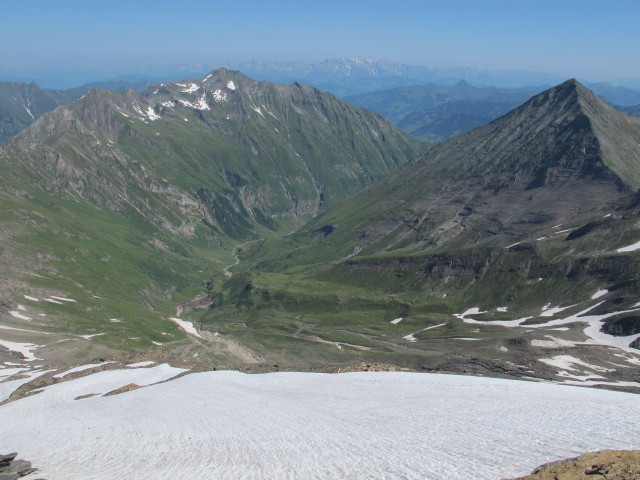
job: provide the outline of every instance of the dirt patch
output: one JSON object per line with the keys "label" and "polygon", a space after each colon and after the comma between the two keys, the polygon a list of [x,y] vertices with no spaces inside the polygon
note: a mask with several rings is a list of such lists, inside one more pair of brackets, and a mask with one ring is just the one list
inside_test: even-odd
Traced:
{"label": "dirt patch", "polygon": [[90,398],[99,394],[94,393],[89,393],[91,394],[86,394],[75,397],[74,400],[79,400],[87,398]]}
{"label": "dirt patch", "polygon": [[354,365],[341,368],[337,370],[337,373],[356,372],[362,372],[366,371],[377,372],[388,372],[407,371],[411,371],[410,369],[401,367],[394,365],[390,364],[368,363],[363,363],[356,365]]}
{"label": "dirt patch", "polygon": [[640,480],[640,451],[636,450],[630,451],[621,451],[606,450],[584,454],[578,457],[549,463],[536,468],[531,475],[520,477],[513,480]]}
{"label": "dirt patch", "polygon": [[110,396],[119,394],[134,390],[141,388],[141,386],[134,383],[133,383],[120,387],[105,394],[102,396]]}

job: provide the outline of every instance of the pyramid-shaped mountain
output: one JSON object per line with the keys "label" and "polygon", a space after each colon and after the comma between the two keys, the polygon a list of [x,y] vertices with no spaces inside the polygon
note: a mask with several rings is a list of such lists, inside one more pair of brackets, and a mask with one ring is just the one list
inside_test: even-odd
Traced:
{"label": "pyramid-shaped mountain", "polygon": [[360,193],[339,208],[317,219],[307,228],[307,233],[331,224],[333,241],[319,244],[319,249],[331,244],[335,253],[344,256],[360,252],[371,253],[401,249],[418,252],[449,245],[457,247],[510,245],[539,230],[566,223],[582,215],[606,212],[616,200],[625,197],[640,186],[640,122],[613,110],[577,81],[569,80],[534,97],[520,107],[490,123],[436,145],[424,155],[378,183]]}
{"label": "pyramid-shaped mountain", "polygon": [[[232,279],[213,284],[214,293],[225,300],[201,320],[216,332],[224,322],[257,317],[264,325],[292,338],[365,350],[357,356],[428,370],[526,375],[563,380],[564,372],[543,365],[560,350],[595,365],[615,361],[613,345],[629,350],[636,344],[640,268],[638,216],[640,212],[640,122],[610,109],[578,82],[571,80],[539,94],[499,119],[432,147],[426,154],[319,216],[296,233],[245,251]],[[616,378],[631,378],[621,369]],[[598,318],[607,321],[606,335]]]}

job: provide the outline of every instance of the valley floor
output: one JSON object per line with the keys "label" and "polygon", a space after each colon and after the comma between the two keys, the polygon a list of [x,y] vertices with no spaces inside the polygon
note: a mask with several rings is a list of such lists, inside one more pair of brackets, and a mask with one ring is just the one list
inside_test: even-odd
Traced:
{"label": "valley floor", "polygon": [[[91,365],[56,374],[56,383],[44,386],[27,396],[0,405],[0,451],[15,451],[41,469],[33,478],[111,480],[124,478],[149,479],[189,479],[193,478],[242,479],[282,478],[417,479],[496,479],[527,474],[538,464],[598,449],[638,449],[639,443],[640,403],[636,394],[545,383],[451,375],[396,372],[368,372],[333,374],[301,373],[275,373],[251,375],[230,371],[189,372],[163,364],[142,362],[128,365],[116,364]],[[25,379],[1,383],[3,400]]]}

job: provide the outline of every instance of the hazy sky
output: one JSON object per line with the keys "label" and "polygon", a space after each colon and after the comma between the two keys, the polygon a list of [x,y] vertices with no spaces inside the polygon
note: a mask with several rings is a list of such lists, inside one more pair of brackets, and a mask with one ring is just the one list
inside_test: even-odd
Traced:
{"label": "hazy sky", "polygon": [[185,0],[22,0],[2,2],[0,77],[10,71],[33,72],[50,69],[66,72],[101,69],[106,72],[142,71],[146,65],[194,63],[215,67],[224,63],[254,60],[317,61],[329,58],[372,58],[433,67],[455,66],[542,71],[567,76],[589,77],[596,80],[624,77],[640,78],[640,0],[339,0],[289,1],[281,0],[207,1]]}

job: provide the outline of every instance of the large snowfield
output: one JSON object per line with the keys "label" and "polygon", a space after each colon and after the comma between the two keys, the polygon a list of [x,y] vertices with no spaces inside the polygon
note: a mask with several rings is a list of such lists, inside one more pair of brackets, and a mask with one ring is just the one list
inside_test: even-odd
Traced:
{"label": "large snowfield", "polygon": [[[0,406],[0,453],[16,451],[41,471],[24,478],[101,480],[220,479],[498,479],[527,474],[538,464],[599,449],[636,449],[640,447],[640,397],[633,394],[544,383],[449,375],[389,372],[370,372],[337,374],[275,373],[252,375],[228,371],[191,373],[171,379],[184,371],[166,365],[105,370],[45,387],[42,392]],[[101,395],[132,383],[149,386],[109,396]]]}

